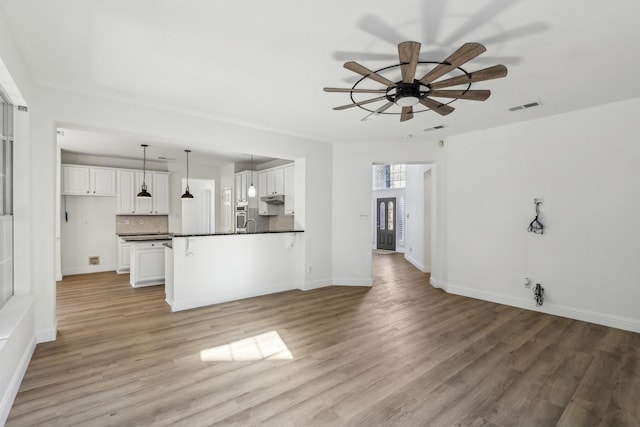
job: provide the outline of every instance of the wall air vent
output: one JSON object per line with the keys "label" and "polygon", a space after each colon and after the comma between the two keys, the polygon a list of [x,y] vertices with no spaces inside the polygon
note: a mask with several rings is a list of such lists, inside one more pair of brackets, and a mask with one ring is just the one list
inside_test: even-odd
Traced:
{"label": "wall air vent", "polygon": [[539,102],[533,102],[529,103],[512,107],[507,110],[511,111],[516,111],[524,109],[532,108],[541,105],[541,103]]}
{"label": "wall air vent", "polygon": [[438,125],[430,128],[426,128],[422,130],[425,132],[428,132],[445,128],[445,126],[443,125]]}

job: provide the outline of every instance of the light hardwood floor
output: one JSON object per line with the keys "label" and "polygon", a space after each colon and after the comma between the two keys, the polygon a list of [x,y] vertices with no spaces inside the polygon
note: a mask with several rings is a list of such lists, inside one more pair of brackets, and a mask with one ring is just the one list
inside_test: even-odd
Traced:
{"label": "light hardwood floor", "polygon": [[[128,284],[128,276],[105,273],[69,277],[58,284],[58,341],[38,345],[8,419],[7,426],[66,425],[99,426],[163,425],[286,426],[636,426],[640,425],[640,335],[516,308],[450,295],[429,286],[426,277],[397,255],[374,255],[374,288],[330,287],[307,292],[293,291],[171,314],[161,286],[133,289]],[[237,358],[251,358],[253,348],[246,339],[276,331],[289,350],[292,360],[201,361],[201,351],[231,343]]]}

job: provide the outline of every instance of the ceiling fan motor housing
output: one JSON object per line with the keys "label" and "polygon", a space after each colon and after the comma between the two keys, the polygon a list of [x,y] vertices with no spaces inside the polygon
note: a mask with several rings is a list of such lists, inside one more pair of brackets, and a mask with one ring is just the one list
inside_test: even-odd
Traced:
{"label": "ceiling fan motor housing", "polygon": [[417,82],[411,83],[398,82],[395,88],[395,95],[387,95],[388,99],[393,102],[397,105],[403,107],[412,106],[418,104],[422,96],[420,89],[420,83]]}

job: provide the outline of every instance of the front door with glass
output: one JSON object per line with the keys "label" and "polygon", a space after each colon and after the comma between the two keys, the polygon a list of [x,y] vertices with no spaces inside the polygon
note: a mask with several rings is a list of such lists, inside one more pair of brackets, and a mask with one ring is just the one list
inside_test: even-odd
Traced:
{"label": "front door with glass", "polygon": [[395,251],[396,249],[395,237],[396,229],[396,198],[378,198],[377,201],[377,249],[382,249]]}

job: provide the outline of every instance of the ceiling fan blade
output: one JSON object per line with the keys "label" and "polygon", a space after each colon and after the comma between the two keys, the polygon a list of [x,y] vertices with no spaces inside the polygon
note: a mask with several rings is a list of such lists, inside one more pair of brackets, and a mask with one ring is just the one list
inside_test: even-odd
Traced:
{"label": "ceiling fan blade", "polygon": [[399,60],[402,65],[401,66],[402,79],[404,83],[413,83],[414,81],[421,46],[420,42],[408,41],[398,44],[398,48]]}
{"label": "ceiling fan blade", "polygon": [[384,85],[390,87],[395,87],[397,84],[379,75],[365,67],[355,62],[351,61],[344,64],[344,68],[367,77]]}
{"label": "ceiling fan blade", "polygon": [[362,93],[386,93],[387,91],[388,90],[382,89],[357,89],[343,88],[339,88],[325,87],[323,90],[326,92],[341,92]]}
{"label": "ceiling fan blade", "polygon": [[431,89],[437,89],[464,84],[487,80],[495,79],[505,77],[507,74],[507,68],[503,65],[498,65],[470,73],[469,76],[465,75],[458,76],[430,84]]}
{"label": "ceiling fan blade", "polygon": [[448,63],[449,65],[441,63],[426,74],[420,81],[421,83],[426,85],[453,70],[486,51],[486,48],[482,45],[478,43],[466,43],[448,57],[444,62]]}
{"label": "ceiling fan blade", "polygon": [[434,90],[429,92],[429,96],[434,97],[438,97],[451,98],[471,100],[480,101],[485,101],[491,94],[490,90]]}
{"label": "ceiling fan blade", "polygon": [[333,110],[342,110],[370,103],[381,100],[386,99],[386,96],[382,96],[380,97],[379,97],[363,101],[357,103],[353,103],[337,107],[334,107]]}
{"label": "ceiling fan blade", "polygon": [[409,120],[413,118],[413,107],[411,106],[404,106],[406,107],[402,107],[400,122],[403,122]]}
{"label": "ceiling fan blade", "polygon": [[364,117],[361,121],[366,121],[372,116],[376,116],[383,112],[392,106],[395,103],[390,101],[391,102],[389,102],[381,107],[380,108]]}
{"label": "ceiling fan blade", "polygon": [[421,99],[419,102],[433,111],[443,116],[449,114],[454,111],[454,108],[448,105],[439,102],[427,97]]}

